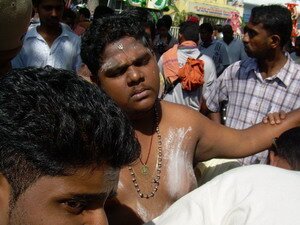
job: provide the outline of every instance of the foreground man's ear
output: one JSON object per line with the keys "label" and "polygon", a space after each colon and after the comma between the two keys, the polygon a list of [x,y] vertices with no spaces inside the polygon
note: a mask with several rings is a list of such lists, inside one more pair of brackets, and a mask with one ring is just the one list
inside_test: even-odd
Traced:
{"label": "foreground man's ear", "polygon": [[8,225],[9,223],[9,210],[10,192],[10,186],[5,176],[1,173],[0,174],[0,225]]}
{"label": "foreground man's ear", "polygon": [[271,151],[270,150],[269,155],[270,165],[285,169],[292,170],[292,168],[290,164],[289,164],[287,160],[275,154],[275,152]]}

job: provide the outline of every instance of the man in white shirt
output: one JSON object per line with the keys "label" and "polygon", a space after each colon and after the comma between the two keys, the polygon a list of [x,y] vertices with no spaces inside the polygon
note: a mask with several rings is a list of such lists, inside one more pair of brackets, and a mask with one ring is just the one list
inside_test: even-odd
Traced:
{"label": "man in white shirt", "polygon": [[24,38],[23,46],[19,54],[13,59],[12,64],[13,68],[21,68],[30,66],[37,67],[43,67],[47,65],[58,68],[76,71],[80,68],[81,64],[80,49],[81,41],[79,37],[64,26],[60,24],[62,17],[64,6],[64,0],[38,0],[34,2],[35,8],[39,15],[40,21],[40,25],[34,27],[28,31]]}

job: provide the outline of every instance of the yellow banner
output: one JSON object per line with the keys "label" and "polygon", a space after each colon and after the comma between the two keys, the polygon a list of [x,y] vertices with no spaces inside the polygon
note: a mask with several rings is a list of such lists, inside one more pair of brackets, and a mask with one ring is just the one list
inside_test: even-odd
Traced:
{"label": "yellow banner", "polygon": [[[225,5],[217,5],[201,3],[194,2],[190,2],[189,5],[188,11],[197,14],[204,15],[213,17],[224,18],[228,18],[231,16],[231,12],[238,12],[238,10],[236,8]],[[222,0],[218,0],[220,1]]]}

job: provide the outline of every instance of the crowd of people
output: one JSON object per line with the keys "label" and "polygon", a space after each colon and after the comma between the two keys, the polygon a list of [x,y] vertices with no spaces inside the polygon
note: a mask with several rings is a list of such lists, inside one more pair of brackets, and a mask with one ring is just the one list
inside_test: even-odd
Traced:
{"label": "crowd of people", "polygon": [[[244,30],[243,43],[234,37],[230,25],[223,26],[223,36],[220,41],[213,38],[213,25],[189,19],[180,25],[178,37],[173,37],[169,31],[173,20],[168,16],[164,16],[157,21],[157,28],[145,10],[138,9],[128,10],[118,13],[107,7],[97,7],[92,18],[88,9],[80,9],[75,17],[72,11],[65,10],[65,0],[17,0],[14,4],[8,0],[0,2],[0,27],[3,34],[0,38],[0,201],[0,225],[95,224],[107,225],[176,224],[281,224],[294,225],[299,221],[300,191],[300,155],[299,66],[284,49],[290,38],[292,25],[290,12],[285,7],[278,5],[256,6],[252,11],[251,17]],[[216,162],[225,173],[198,187],[207,170],[197,174],[195,168],[199,163],[216,158],[237,159],[236,164],[245,166],[228,171],[227,161],[223,159]],[[220,112],[225,100],[227,109],[225,125],[221,123]],[[33,6],[40,19],[29,26]]]}

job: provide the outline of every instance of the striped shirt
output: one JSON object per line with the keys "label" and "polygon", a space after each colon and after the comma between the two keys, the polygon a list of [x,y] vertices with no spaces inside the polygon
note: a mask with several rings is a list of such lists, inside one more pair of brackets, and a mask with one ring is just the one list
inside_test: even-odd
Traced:
{"label": "striped shirt", "polygon": [[[259,71],[256,60],[251,58],[241,61],[239,61],[229,66],[223,73],[207,90],[204,94],[208,108],[214,112],[218,112],[220,109],[220,102],[224,101],[228,101],[226,120],[226,125],[233,128],[240,129],[245,129],[253,125],[262,121],[263,117],[272,112],[277,112],[281,110],[287,112],[300,107],[300,65],[297,65],[288,55],[288,60],[284,66],[277,74],[269,78],[263,79]],[[260,164],[267,163],[268,150],[255,155],[239,160],[244,165],[261,163]]]}

